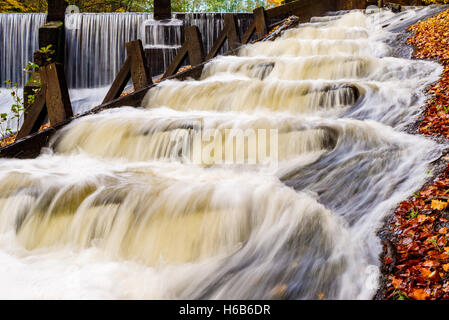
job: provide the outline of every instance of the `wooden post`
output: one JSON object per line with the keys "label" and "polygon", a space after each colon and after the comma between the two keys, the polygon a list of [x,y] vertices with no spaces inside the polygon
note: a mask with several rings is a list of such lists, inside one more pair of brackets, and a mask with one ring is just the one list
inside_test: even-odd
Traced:
{"label": "wooden post", "polygon": [[[33,72],[25,85],[23,90],[23,94],[24,108],[27,109],[30,105],[30,96],[35,96],[37,92],[39,92],[41,88],[40,77],[39,72]],[[26,112],[25,115],[26,117]]]}
{"label": "wooden post", "polygon": [[132,80],[135,91],[137,91],[153,84],[150,71],[145,62],[145,54],[141,40],[137,40],[126,43],[127,57],[119,72],[116,77],[103,101],[103,104],[119,98],[131,78]]}
{"label": "wooden post", "polygon": [[171,0],[154,0],[154,19],[157,20],[162,20],[171,19]]}
{"label": "wooden post", "polygon": [[27,107],[25,111],[25,117],[24,122],[17,135],[17,140],[38,131],[44,120],[47,114],[52,126],[59,124],[72,117],[73,113],[66,81],[64,71],[63,65],[54,61],[54,51],[51,50],[47,52],[36,51],[34,55],[34,60],[39,66],[39,71],[41,86],[41,90],[38,94],[34,93],[35,97],[34,102]]}
{"label": "wooden post", "polygon": [[204,48],[200,31],[199,31],[198,27],[194,26],[186,29],[185,32],[185,37],[188,44],[188,51],[190,63],[192,67],[200,64],[204,62],[205,56]]}
{"label": "wooden post", "polygon": [[29,105],[25,113],[25,120],[16,137],[16,140],[19,140],[33,133],[38,132],[39,128],[43,125],[47,115],[47,111],[45,107],[46,97],[46,89],[44,88],[37,94],[35,96],[33,104]]}
{"label": "wooden post", "polygon": [[205,54],[200,32],[197,26],[192,26],[185,29],[185,40],[183,45],[174,59],[167,69],[162,78],[166,78],[173,75],[177,72],[187,56],[189,56],[190,63],[192,67],[196,66],[204,62]]}
{"label": "wooden post", "polygon": [[131,77],[131,62],[129,57],[128,56],[111,86],[102,103],[103,104],[107,103],[120,97],[121,94],[125,88]]}
{"label": "wooden post", "polygon": [[262,7],[258,7],[260,8],[256,8],[253,12],[253,21],[247,31],[244,35],[242,39],[242,44],[247,44],[251,38],[254,32],[256,31],[257,35],[257,40],[260,40],[265,37],[268,33],[266,14],[265,9]]}
{"label": "wooden post", "polygon": [[64,63],[65,47],[65,30],[63,22],[59,21],[54,21],[44,24],[39,30],[39,49],[46,47],[51,45],[51,50],[55,50],[55,60],[59,63]]}
{"label": "wooden post", "polygon": [[68,4],[65,0],[47,0],[48,6],[47,22],[56,21],[64,21],[65,12],[67,8]]}
{"label": "wooden post", "polygon": [[65,52],[65,27],[64,29],[65,14],[68,4],[65,0],[47,0],[48,6],[47,22],[39,30],[39,48],[46,47],[52,44],[52,49],[56,51],[56,61],[60,63],[64,64]]}
{"label": "wooden post", "polygon": [[253,13],[256,24],[256,29],[257,35],[259,40],[263,38],[268,34],[265,10],[263,7],[260,7],[255,9]]}
{"label": "wooden post", "polygon": [[131,76],[135,91],[139,90],[152,84],[151,74],[149,69],[146,65],[145,60],[145,55],[142,44],[141,40],[137,40],[126,43],[126,47],[128,58],[130,58],[130,68]]}
{"label": "wooden post", "polygon": [[58,63],[53,63],[39,68],[43,88],[46,87],[46,103],[49,119],[52,126],[64,121],[73,116],[73,113],[66,81],[64,71],[63,65]]}
{"label": "wooden post", "polygon": [[229,50],[234,50],[238,48],[241,44],[237,21],[235,15],[227,14],[224,18],[224,27],[216,42],[207,56],[205,60],[209,60],[215,57],[224,44],[227,38]]}

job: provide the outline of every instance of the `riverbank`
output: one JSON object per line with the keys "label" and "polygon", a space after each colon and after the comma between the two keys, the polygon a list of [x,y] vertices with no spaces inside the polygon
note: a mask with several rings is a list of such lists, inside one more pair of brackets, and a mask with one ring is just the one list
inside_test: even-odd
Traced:
{"label": "riverbank", "polygon": [[[424,187],[411,198],[401,203],[380,234],[384,242],[384,252],[382,256],[382,283],[378,298],[400,300],[413,299],[420,300],[449,299],[449,210],[448,206],[449,194],[449,157],[444,156],[441,163],[435,163],[437,167],[443,165],[443,172],[432,182]],[[432,59],[440,61],[444,67],[444,71],[439,82],[429,88],[428,93],[430,97],[422,120],[417,128],[417,133],[442,138],[449,139],[449,9],[440,14],[418,23],[408,29],[415,34],[406,43],[415,46],[414,57],[418,59]]]}

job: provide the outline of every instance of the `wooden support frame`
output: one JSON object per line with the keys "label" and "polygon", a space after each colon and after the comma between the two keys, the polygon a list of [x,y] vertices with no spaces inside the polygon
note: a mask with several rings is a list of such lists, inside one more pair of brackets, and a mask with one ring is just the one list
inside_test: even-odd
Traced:
{"label": "wooden support frame", "polygon": [[39,71],[41,79],[42,87],[46,89],[45,94],[46,105],[50,123],[52,126],[62,122],[73,116],[73,113],[64,71],[64,65],[57,63],[53,63],[48,65],[40,67]]}
{"label": "wooden support frame", "polygon": [[124,89],[131,78],[131,70],[130,66],[131,66],[130,58],[128,57],[127,57],[119,72],[113,82],[102,103],[103,104],[116,99],[119,98]]}
{"label": "wooden support frame", "polygon": [[253,12],[253,21],[244,35],[243,34],[242,40],[242,44],[247,44],[255,31],[257,34],[257,40],[263,39],[268,33],[268,27],[267,23],[266,12],[264,8],[262,7],[258,7],[260,8],[256,8]]}
{"label": "wooden support frame", "polygon": [[38,132],[39,128],[43,125],[47,115],[47,112],[45,107],[46,97],[46,89],[44,88],[34,97],[34,103],[29,106],[26,110],[24,123],[18,133],[16,139],[18,140],[23,138],[27,136],[32,133]]}
{"label": "wooden support frame", "polygon": [[34,53],[35,61],[39,61],[39,73],[41,85],[41,89],[35,96],[33,103],[27,105],[25,112],[24,122],[17,134],[17,140],[36,132],[37,132],[45,120],[47,115],[52,126],[59,124],[74,116],[69,96],[63,65],[52,61],[54,59],[48,59],[48,53],[38,52]]}
{"label": "wooden support frame", "polygon": [[220,50],[223,46],[227,39],[228,47],[230,51],[237,49],[241,44],[240,34],[239,34],[237,21],[236,16],[232,14],[224,15],[224,27],[218,38],[205,60],[209,60],[217,56]]}
{"label": "wooden support frame", "polygon": [[65,52],[65,29],[63,21],[52,21],[45,24],[39,28],[39,49],[51,45],[51,50],[55,51],[54,56],[55,60],[60,63],[64,64]]}
{"label": "wooden support frame", "polygon": [[182,64],[188,55],[192,67],[199,65],[205,61],[205,57],[204,48],[200,32],[197,26],[191,26],[185,29],[185,40],[183,45],[174,59],[167,69],[165,73],[161,79],[164,79],[173,75],[176,74]]}
{"label": "wooden support frame", "polygon": [[139,90],[152,84],[151,74],[149,69],[146,65],[145,60],[145,54],[143,49],[142,40],[136,40],[126,43],[126,48],[127,54],[130,59],[130,69],[132,81],[134,86],[135,90]]}
{"label": "wooden support frame", "polygon": [[143,49],[142,40],[136,40],[126,43],[127,57],[103,101],[103,104],[113,100],[119,98],[131,78],[133,83],[135,91],[137,91],[152,84],[151,72],[145,62],[145,54]]}
{"label": "wooden support frame", "polygon": [[[30,135],[20,139],[16,139],[14,143],[0,149],[0,158],[12,158],[29,159],[37,157],[41,153],[41,149],[49,145],[51,139],[56,132],[70,123],[75,119],[94,114],[96,114],[108,109],[117,108],[125,106],[140,107],[143,100],[148,91],[158,84],[154,84],[125,96],[121,97],[109,102],[103,104],[75,118],[70,118],[61,123],[36,133],[30,134]],[[201,75],[205,63],[176,74],[168,79],[177,79],[180,81],[193,78],[198,79]]]}

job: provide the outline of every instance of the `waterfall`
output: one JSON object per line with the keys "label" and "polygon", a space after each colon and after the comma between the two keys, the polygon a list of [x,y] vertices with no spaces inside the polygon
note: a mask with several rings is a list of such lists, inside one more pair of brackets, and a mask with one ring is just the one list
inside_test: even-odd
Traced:
{"label": "waterfall", "polygon": [[10,80],[14,83],[17,82],[22,82],[23,70],[27,63],[32,60],[33,54],[38,48],[38,29],[45,22],[46,14],[0,13],[0,87],[2,87],[5,81]]}
{"label": "waterfall", "polygon": [[152,19],[152,14],[140,13],[81,13],[66,16],[66,25],[71,26],[70,28],[66,28],[66,58],[67,64],[66,68],[69,87],[82,88],[90,88],[104,86],[112,83],[126,57],[125,43],[137,39],[144,39],[143,34],[143,28],[145,21]]}
{"label": "waterfall", "polygon": [[402,13],[353,11],[326,19],[316,19],[285,32],[279,39],[246,46],[234,57],[219,57],[207,63],[200,80],[167,80],[149,90],[140,108],[119,108],[80,118],[60,130],[36,160],[0,159],[0,284],[0,297],[38,298],[191,299],[371,299],[378,287],[380,241],[376,234],[387,214],[425,183],[431,163],[442,154],[443,146],[428,138],[407,133],[407,128],[419,118],[426,100],[424,89],[439,78],[443,68],[435,62],[410,59],[410,55],[393,50],[397,36],[394,30],[404,28],[404,20],[433,14],[433,9],[411,8]]}
{"label": "waterfall", "polygon": [[[183,40],[183,35],[180,27],[172,31],[174,39],[167,39],[169,43],[164,43],[163,24],[154,24],[153,13],[82,13],[66,15],[66,75],[69,88],[92,88],[110,85],[117,74],[126,57],[125,43],[132,40],[141,39],[146,47],[157,47],[175,44],[174,51],[166,50],[163,70],[167,68]],[[0,13],[0,37],[1,41],[0,56],[0,79],[2,83],[6,80],[19,81],[22,75],[22,71],[26,64],[33,59],[33,52],[37,50],[38,28],[45,23],[46,14],[6,14]],[[197,25],[202,33],[206,52],[210,50],[223,27],[224,14],[214,13],[174,13],[172,18],[186,26]],[[248,14],[238,14],[238,23],[245,31],[248,25]],[[18,53],[11,56],[11,52]]]}
{"label": "waterfall", "polygon": [[[199,30],[203,37],[203,42],[206,53],[210,51],[223,28],[224,24],[224,17],[225,13],[188,13],[184,14],[176,14],[175,16],[179,17],[184,15],[185,26],[198,26]],[[236,14],[238,29],[240,30],[241,36],[247,30],[250,24],[252,19],[251,14],[238,13]],[[222,53],[227,51],[227,44],[225,44],[225,47],[219,52]]]}

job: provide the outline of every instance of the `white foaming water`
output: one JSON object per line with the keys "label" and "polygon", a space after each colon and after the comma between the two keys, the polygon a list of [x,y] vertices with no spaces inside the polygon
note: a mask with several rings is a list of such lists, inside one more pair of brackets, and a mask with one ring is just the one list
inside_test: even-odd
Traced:
{"label": "white foaming water", "polygon": [[[403,132],[405,127],[415,121],[425,100],[423,88],[437,79],[442,70],[439,64],[387,57],[392,51],[385,43],[395,35],[380,27],[388,20],[393,29],[404,14],[381,13],[376,19],[360,11],[331,18],[318,19],[287,32],[279,40],[247,46],[235,57],[221,57],[208,63],[199,81],[166,81],[148,92],[141,109],[120,108],[77,120],[61,131],[39,158],[32,160],[0,160],[0,278],[2,298],[207,299],[315,299],[322,295],[328,299],[370,299],[375,292],[378,258],[381,248],[376,232],[386,214],[426,180],[429,163],[440,155],[442,147],[430,140]],[[277,130],[277,153],[268,152],[271,165],[225,165],[215,155],[223,146],[216,147],[207,164],[193,162],[187,151],[202,131],[210,131],[224,143],[228,138],[221,133],[231,129]],[[429,12],[417,9],[410,17]],[[245,140],[237,141],[235,147],[246,145]],[[305,45],[291,47],[291,42]]]}

